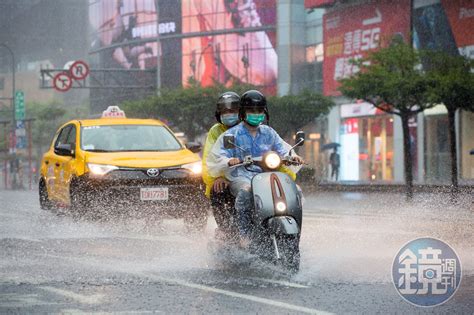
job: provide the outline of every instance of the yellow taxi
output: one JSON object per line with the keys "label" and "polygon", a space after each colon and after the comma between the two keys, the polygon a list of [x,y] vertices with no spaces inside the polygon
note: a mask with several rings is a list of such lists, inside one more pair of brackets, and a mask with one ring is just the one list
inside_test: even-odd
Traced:
{"label": "yellow taxi", "polygon": [[60,127],[54,137],[49,149],[42,158],[39,185],[39,196],[41,208],[48,209],[58,205],[85,213],[106,208],[112,209],[127,208],[137,211],[158,214],[164,212],[183,217],[190,222],[196,221],[201,224],[207,220],[206,199],[203,195],[201,175],[201,160],[195,152],[200,148],[186,148],[166,125],[160,121],[152,119],[127,119],[125,113],[116,106],[110,106],[99,119],[73,120]]}

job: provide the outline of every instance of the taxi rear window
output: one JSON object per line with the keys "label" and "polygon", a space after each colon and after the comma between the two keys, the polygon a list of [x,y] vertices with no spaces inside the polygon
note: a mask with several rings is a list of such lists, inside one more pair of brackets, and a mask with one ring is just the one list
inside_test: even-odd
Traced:
{"label": "taxi rear window", "polygon": [[116,152],[139,151],[174,151],[182,149],[182,145],[168,129],[163,126],[153,125],[102,125],[98,126],[83,126],[81,129],[81,149],[86,151],[97,152]]}

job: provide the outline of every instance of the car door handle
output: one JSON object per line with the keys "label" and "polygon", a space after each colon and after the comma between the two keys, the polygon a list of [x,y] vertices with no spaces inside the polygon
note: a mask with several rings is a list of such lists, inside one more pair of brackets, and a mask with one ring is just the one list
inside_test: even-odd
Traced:
{"label": "car door handle", "polygon": [[59,167],[60,165],[60,163],[55,163],[56,167]]}

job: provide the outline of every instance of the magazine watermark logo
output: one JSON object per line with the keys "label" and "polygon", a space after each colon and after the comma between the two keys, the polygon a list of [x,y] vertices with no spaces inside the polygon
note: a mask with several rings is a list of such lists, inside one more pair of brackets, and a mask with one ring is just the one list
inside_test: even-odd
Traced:
{"label": "magazine watermark logo", "polygon": [[455,293],[459,287],[461,280],[461,264],[458,256],[452,248],[447,244],[440,240],[432,238],[420,238],[409,242],[400,249],[394,259],[392,267],[392,277],[395,288],[402,298],[413,305],[425,307],[430,307],[440,305],[448,301]]}

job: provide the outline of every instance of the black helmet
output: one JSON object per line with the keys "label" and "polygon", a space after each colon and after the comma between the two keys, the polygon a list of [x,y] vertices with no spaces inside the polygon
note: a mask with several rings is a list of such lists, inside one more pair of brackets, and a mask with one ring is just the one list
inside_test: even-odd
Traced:
{"label": "black helmet", "polygon": [[265,96],[260,92],[256,90],[250,90],[242,94],[240,101],[241,106],[240,109],[240,115],[242,120],[246,119],[245,118],[245,109],[255,108],[258,109],[263,109],[267,119],[267,123],[269,120],[269,114],[267,106],[267,102]]}
{"label": "black helmet", "polygon": [[224,93],[220,95],[216,104],[215,118],[219,123],[223,123],[221,121],[220,114],[221,116],[221,111],[225,109],[240,109],[240,98],[238,94],[234,92],[230,91]]}

